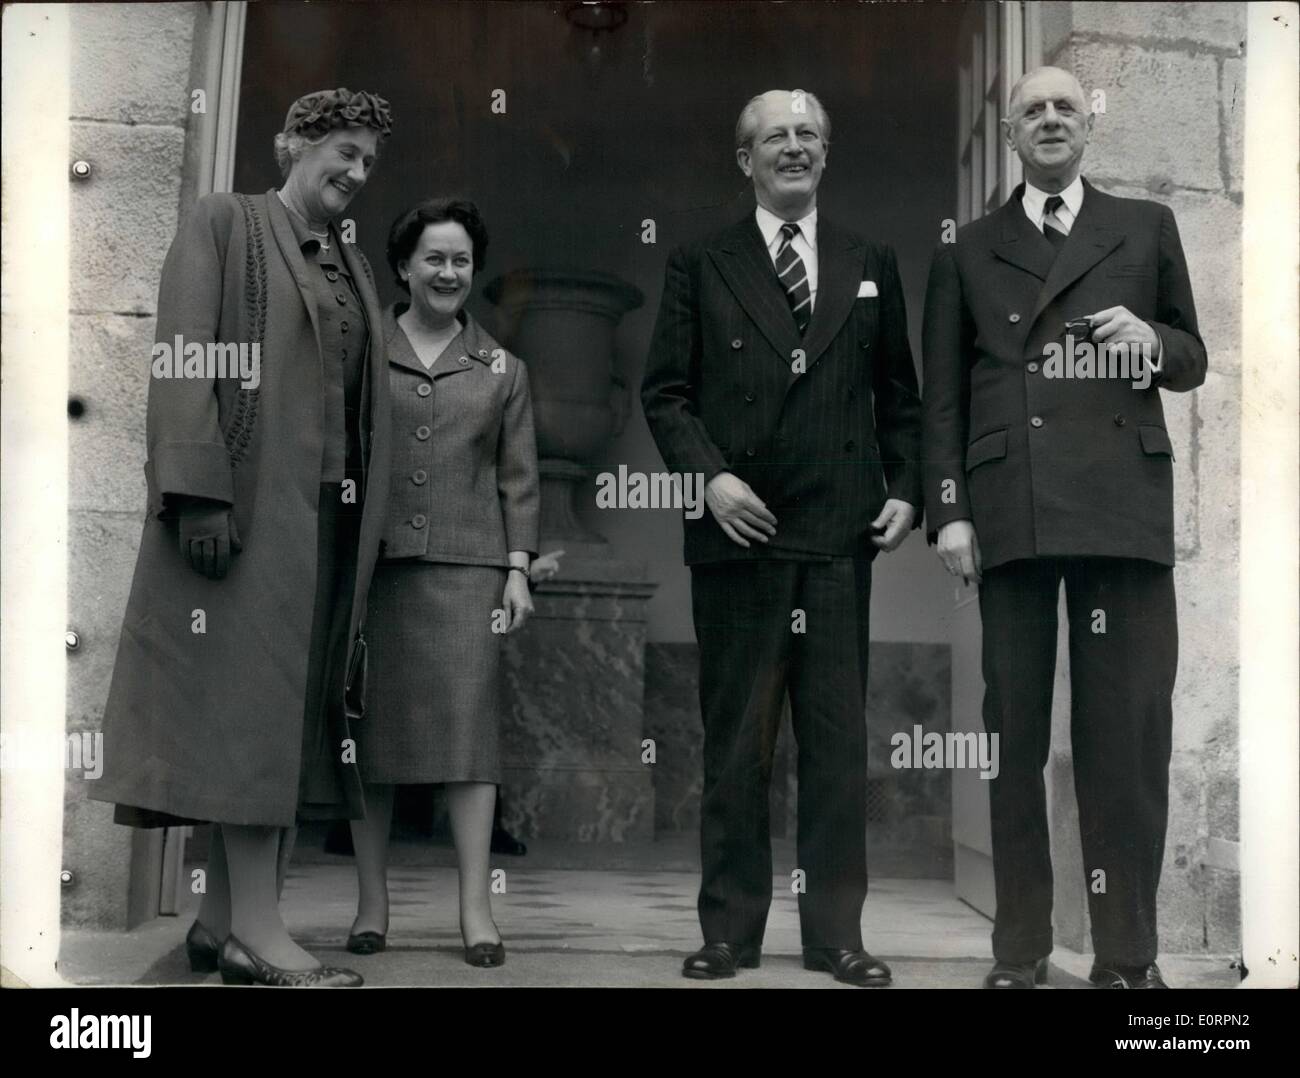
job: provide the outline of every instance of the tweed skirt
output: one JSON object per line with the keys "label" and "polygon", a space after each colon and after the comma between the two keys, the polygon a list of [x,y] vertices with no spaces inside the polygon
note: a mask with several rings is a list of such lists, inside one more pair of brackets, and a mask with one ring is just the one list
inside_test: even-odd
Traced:
{"label": "tweed skirt", "polygon": [[463,781],[500,783],[501,658],[503,635],[492,631],[493,611],[500,608],[507,572],[497,567],[405,561],[378,564],[370,590],[366,627],[369,651],[365,718],[354,725],[358,765],[364,782],[414,784]]}

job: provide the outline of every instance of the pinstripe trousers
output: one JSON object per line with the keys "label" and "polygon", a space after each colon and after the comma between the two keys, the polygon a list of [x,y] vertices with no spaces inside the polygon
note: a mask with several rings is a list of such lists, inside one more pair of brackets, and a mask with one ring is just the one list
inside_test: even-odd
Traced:
{"label": "pinstripe trousers", "polygon": [[772,864],[769,824],[769,785],[783,699],[788,691],[798,755],[798,865],[804,890],[797,894],[803,946],[861,949],[860,917],[867,890],[865,798],[867,757],[865,715],[871,558],[864,554],[852,557],[749,560],[692,566],[692,604],[700,657],[700,698],[704,729],[704,775],[701,814],[702,881],[697,905],[705,942],[761,943],[772,896]]}

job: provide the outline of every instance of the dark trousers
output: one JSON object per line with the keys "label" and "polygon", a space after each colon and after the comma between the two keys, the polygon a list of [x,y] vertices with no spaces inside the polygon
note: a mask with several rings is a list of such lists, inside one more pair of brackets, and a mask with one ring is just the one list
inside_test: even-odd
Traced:
{"label": "dark trousers", "polygon": [[863,556],[813,561],[762,560],[692,567],[692,603],[700,657],[700,697],[704,728],[704,775],[701,808],[702,880],[698,908],[705,942],[761,943],[772,896],[772,864],[769,825],[769,785],[783,699],[788,690],[798,754],[798,867],[803,873],[804,891],[797,896],[804,947],[861,948],[860,916],[867,889],[865,799],[867,756],[865,712],[871,565]]}
{"label": "dark trousers", "polygon": [[1149,561],[1101,558],[1040,559],[1012,562],[985,572],[979,591],[983,629],[984,719],[986,731],[999,733],[1000,773],[989,783],[997,909],[992,945],[996,959],[1028,962],[1051,952],[1053,881],[1043,772],[1049,756],[1059,591],[1064,580],[1067,601],[1071,687],[1071,745],[1094,949],[1098,961],[1143,966],[1157,954],[1156,899],[1166,834],[1173,689],[1177,662],[1177,619],[1172,568]]}

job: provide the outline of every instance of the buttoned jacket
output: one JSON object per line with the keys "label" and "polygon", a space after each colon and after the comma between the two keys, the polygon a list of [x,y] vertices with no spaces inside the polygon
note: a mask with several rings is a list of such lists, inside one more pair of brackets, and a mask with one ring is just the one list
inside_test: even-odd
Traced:
{"label": "buttoned jacket", "polygon": [[[925,509],[931,540],[943,524],[964,518],[974,521],[984,568],[1030,557],[1102,556],[1136,558],[1168,565],[1174,564],[1173,447],[1163,411],[1160,390],[1189,391],[1204,383],[1208,364],[1174,213],[1156,202],[1109,196],[1084,181],[1085,200],[1059,255],[1023,213],[1020,186],[1005,205],[958,231],[955,243],[940,246],[931,266],[924,322],[924,415]],[[1159,371],[1149,379],[1060,377],[1047,360],[1054,347],[1066,348],[1065,322],[1121,305],[1153,327],[1163,343]]]}
{"label": "buttoned jacket", "polygon": [[403,302],[387,309],[383,320],[392,406],[393,462],[382,554],[386,560],[407,559],[474,565],[508,566],[508,551],[537,552],[540,496],[536,444],[528,374],[525,364],[496,341],[466,312],[460,312],[463,328],[429,369],[424,366],[397,320],[408,305]]}

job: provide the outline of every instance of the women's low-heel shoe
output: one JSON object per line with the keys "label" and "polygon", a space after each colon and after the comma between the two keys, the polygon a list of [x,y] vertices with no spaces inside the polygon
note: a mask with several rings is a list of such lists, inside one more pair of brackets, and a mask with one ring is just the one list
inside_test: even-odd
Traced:
{"label": "women's low-heel shoe", "polygon": [[386,950],[386,934],[369,930],[364,932],[350,934],[346,943],[346,951],[360,955],[372,955]]}
{"label": "women's low-heel shoe", "polygon": [[502,942],[492,943],[485,942],[465,947],[465,963],[474,967],[486,968],[502,966],[505,960],[505,950]]}
{"label": "women's low-heel shoe", "polygon": [[197,919],[192,925],[185,939],[185,946],[191,972],[209,973],[218,971],[218,960],[220,949],[220,941],[204,926]]}
{"label": "women's low-heel shoe", "polygon": [[242,944],[232,935],[227,938],[221,948],[218,961],[223,983],[230,985],[259,985],[279,987],[357,987],[364,984],[363,978],[355,972],[344,968],[326,967],[308,971],[295,971],[278,968],[267,963]]}

